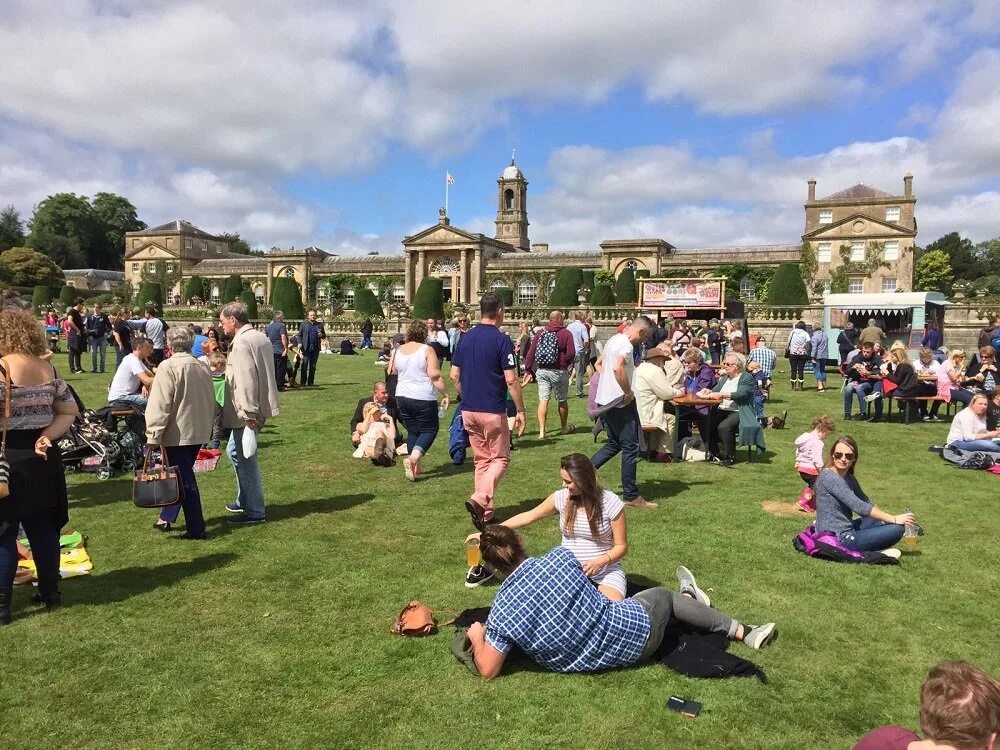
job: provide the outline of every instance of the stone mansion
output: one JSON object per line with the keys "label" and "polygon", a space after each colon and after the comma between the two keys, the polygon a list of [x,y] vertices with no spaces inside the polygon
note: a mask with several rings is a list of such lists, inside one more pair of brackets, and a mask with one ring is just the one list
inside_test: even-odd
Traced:
{"label": "stone mansion", "polygon": [[[442,208],[436,223],[402,240],[402,254],[342,256],[313,247],[283,250],[276,248],[262,255],[231,254],[225,241],[181,219],[126,235],[125,279],[136,287],[147,272],[164,272],[173,287],[166,296],[174,298],[182,293],[183,279],[197,274],[210,283],[212,302],[217,302],[223,280],[232,273],[247,279],[259,303],[269,299],[272,278],[284,276],[296,279],[307,302],[322,305],[329,299],[331,281],[342,286],[341,300],[350,309],[358,281],[383,294],[383,302],[409,304],[422,279],[428,276],[441,278],[446,300],[473,305],[482,291],[505,286],[513,290],[515,305],[541,305],[554,284],[555,269],[566,266],[620,273],[626,266],[655,277],[683,274],[711,276],[719,266],[770,266],[801,259],[803,243],[809,242],[818,262],[816,281],[827,288],[837,268],[844,267],[849,292],[911,291],[916,230],[911,174],[903,178],[903,195],[894,195],[860,183],[817,200],[815,180],[808,180],[804,235],[794,244],[705,248],[676,248],[664,239],[606,239],[595,247],[576,251],[550,251],[548,244],[529,242],[527,180],[513,159],[497,179],[496,233],[492,238],[453,226]],[[744,299],[754,299],[753,279],[731,279]]]}

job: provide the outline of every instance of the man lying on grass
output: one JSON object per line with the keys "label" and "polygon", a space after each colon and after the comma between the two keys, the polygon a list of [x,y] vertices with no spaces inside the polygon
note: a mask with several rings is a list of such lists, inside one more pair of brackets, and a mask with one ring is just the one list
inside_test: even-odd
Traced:
{"label": "man lying on grass", "polygon": [[486,680],[500,675],[507,653],[514,644],[541,666],[556,672],[596,671],[644,663],[656,653],[667,627],[678,621],[709,631],[722,633],[754,649],[761,649],[777,635],[775,623],[756,626],[743,624],[710,607],[710,601],[686,568],[679,567],[680,595],[663,588],[651,588],[621,602],[613,602],[602,595],[584,573],[580,564],[569,550],[559,546],[541,557],[528,558],[519,535],[507,527],[489,524],[479,537],[482,558],[505,578],[492,605],[485,627],[477,622],[468,631],[477,669]]}

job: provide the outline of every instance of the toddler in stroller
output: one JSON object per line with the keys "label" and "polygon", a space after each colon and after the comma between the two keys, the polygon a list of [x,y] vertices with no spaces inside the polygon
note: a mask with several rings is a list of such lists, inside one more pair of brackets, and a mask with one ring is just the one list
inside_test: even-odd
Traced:
{"label": "toddler in stroller", "polygon": [[142,412],[127,404],[110,405],[96,411],[86,410],[77,393],[70,387],[79,409],[79,415],[58,444],[63,454],[63,464],[67,471],[92,471],[102,480],[108,480],[117,473],[132,473],[142,461],[142,453],[145,443],[145,426]]}

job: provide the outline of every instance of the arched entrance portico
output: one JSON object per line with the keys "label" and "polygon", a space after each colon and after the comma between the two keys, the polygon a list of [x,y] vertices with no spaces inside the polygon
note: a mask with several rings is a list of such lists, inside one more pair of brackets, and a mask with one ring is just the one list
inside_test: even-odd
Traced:
{"label": "arched entrance portico", "polygon": [[462,300],[462,269],[460,264],[453,256],[445,255],[438,258],[432,265],[429,272],[430,277],[442,278],[442,292],[445,302],[452,302]]}

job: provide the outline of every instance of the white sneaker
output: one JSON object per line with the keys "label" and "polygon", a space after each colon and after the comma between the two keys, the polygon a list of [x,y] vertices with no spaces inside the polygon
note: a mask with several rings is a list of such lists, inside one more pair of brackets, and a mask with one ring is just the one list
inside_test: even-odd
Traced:
{"label": "white sneaker", "polygon": [[772,641],[777,636],[776,623],[766,623],[768,624],[753,627],[749,632],[744,634],[743,643],[754,650],[759,650]]}
{"label": "white sneaker", "polygon": [[679,566],[676,571],[676,575],[680,584],[680,590],[682,594],[688,593],[692,595],[695,600],[700,602],[706,606],[711,606],[711,601],[707,594],[697,586],[695,579],[690,570],[683,566]]}
{"label": "white sneaker", "polygon": [[887,557],[894,559],[900,559],[901,555],[901,551],[897,548],[889,548],[881,551],[881,554]]}
{"label": "white sneaker", "polygon": [[881,398],[883,394],[880,392],[874,392],[864,398],[866,403],[871,403]]}

